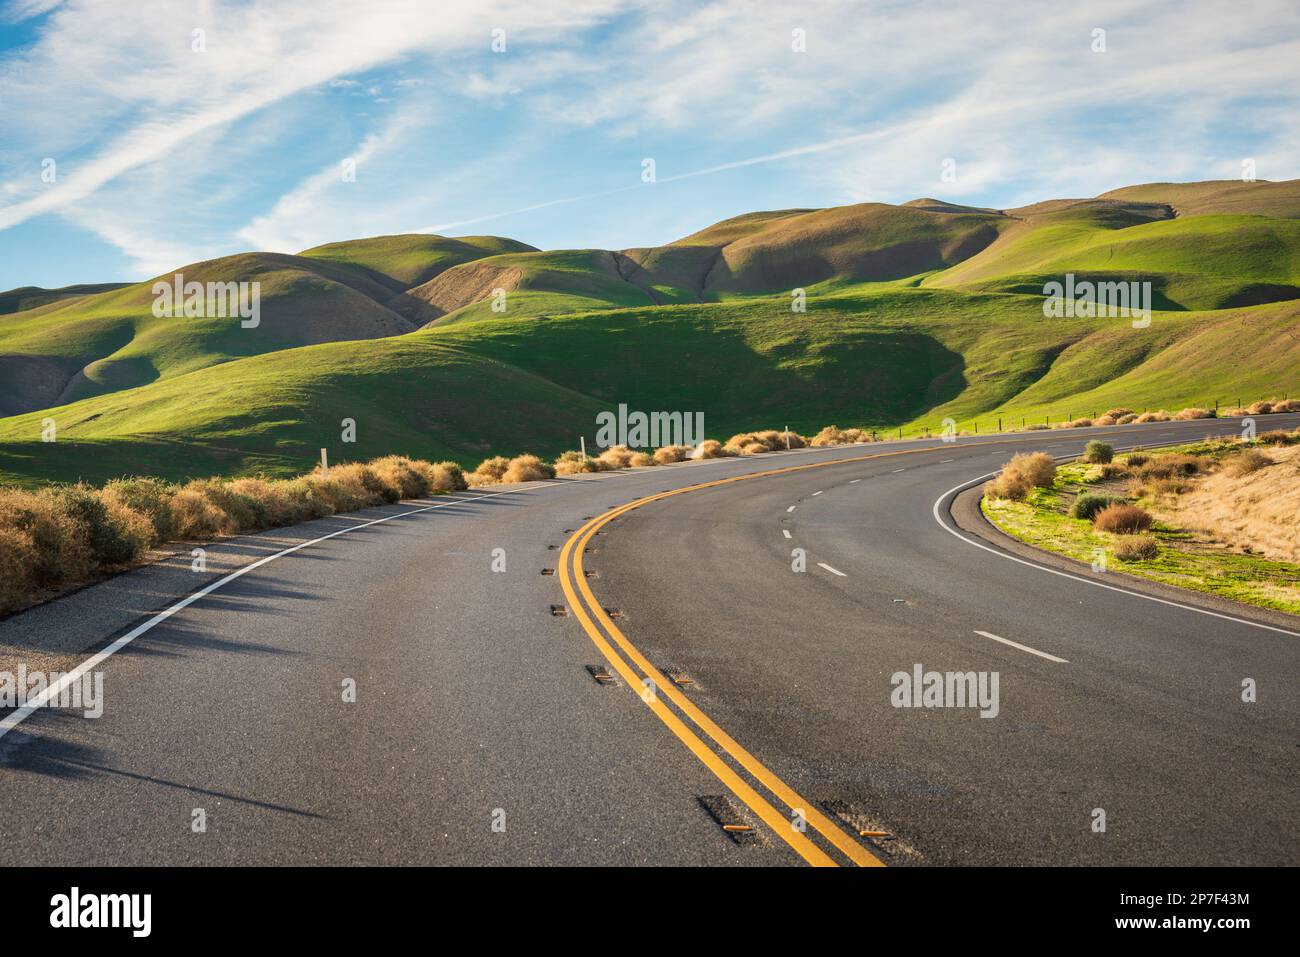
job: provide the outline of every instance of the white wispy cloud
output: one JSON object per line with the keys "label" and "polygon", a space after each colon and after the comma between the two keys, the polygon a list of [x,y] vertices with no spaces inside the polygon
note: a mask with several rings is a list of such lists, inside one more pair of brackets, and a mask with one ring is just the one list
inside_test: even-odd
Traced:
{"label": "white wispy cloud", "polygon": [[[1011,8],[996,0],[873,3],[831,0],[796,8],[778,0],[500,0],[430,6],[420,0],[215,3],[184,7],[162,1],[21,0],[7,9],[10,17],[45,15],[33,44],[0,62],[0,231],[53,212],[120,246],[142,270],[176,254],[207,255],[242,244],[289,251],[367,231],[451,230],[486,221],[562,223],[575,209],[638,202],[635,166],[644,155],[658,159],[660,189],[713,177],[720,184],[756,174],[835,202],[933,195],[960,200],[996,195],[1004,206],[1058,195],[1091,193],[1136,180],[1235,176],[1243,157],[1256,157],[1261,178],[1298,176],[1296,110],[1300,105],[1300,8],[1289,0],[1248,0],[1229,18],[1216,0],[1115,0]],[[358,160],[358,183],[341,183],[337,164],[352,150]],[[49,155],[60,162],[56,185],[39,181],[39,160]],[[508,53],[489,53],[491,30],[506,29]],[[940,180],[940,162],[957,162],[956,182]],[[1106,30],[1107,52],[1092,51],[1094,29]],[[205,30],[206,53],[193,53],[194,30]],[[799,30],[807,50],[791,48]]]}

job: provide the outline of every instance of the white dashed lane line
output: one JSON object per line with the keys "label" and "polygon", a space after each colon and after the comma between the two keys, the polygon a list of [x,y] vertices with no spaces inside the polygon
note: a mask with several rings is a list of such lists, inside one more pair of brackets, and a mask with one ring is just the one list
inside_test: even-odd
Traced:
{"label": "white dashed lane line", "polygon": [[782,531],[785,538],[789,539],[792,538],[790,531],[784,528]]}
{"label": "white dashed lane line", "polygon": [[792,505],[787,508],[787,513],[790,513],[794,511],[797,507],[797,505]]}
{"label": "white dashed lane line", "polygon": [[823,494],[824,490],[820,490],[818,491],[813,493],[813,497]]}
{"label": "white dashed lane line", "polygon": [[841,572],[834,568],[824,563],[818,562],[818,566],[840,577],[847,577],[845,573]]}
{"label": "white dashed lane line", "polygon": [[849,484],[855,484],[863,480],[859,479],[854,479],[849,482]]}
{"label": "white dashed lane line", "polygon": [[1012,647],[1057,663],[1068,663],[1067,660],[1010,640],[985,631],[976,630],[974,633]]}

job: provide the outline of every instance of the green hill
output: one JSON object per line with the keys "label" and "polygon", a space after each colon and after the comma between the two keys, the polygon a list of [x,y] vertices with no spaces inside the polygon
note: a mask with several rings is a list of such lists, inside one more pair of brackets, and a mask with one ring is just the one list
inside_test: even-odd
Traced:
{"label": "green hill", "polygon": [[[1300,223],[1295,215],[1296,183],[1132,186],[1095,199],[1051,201],[1001,212],[927,200],[823,210],[784,210],[741,215],[655,249],[542,251],[497,237],[390,236],[321,246],[297,256],[251,253],[181,267],[187,280],[261,282],[262,320],[257,329],[242,329],[237,319],[154,318],[151,282],[98,290],[73,287],[38,305],[27,290],[6,294],[20,309],[0,316],[0,438],[0,477],[27,482],[147,471],[177,477],[215,472],[299,472],[326,446],[337,460],[399,451],[473,464],[489,453],[557,453],[592,435],[595,412],[622,402],[644,410],[704,411],[708,434],[719,437],[759,426],[934,426],[945,416],[983,424],[1088,415],[1114,405],[1183,407],[1300,390]],[[1044,319],[1041,289],[1067,272],[1086,278],[1151,280],[1158,310],[1148,328],[1135,329],[1127,319]],[[337,441],[344,417],[358,422],[356,446]],[[808,290],[807,312],[792,312],[790,289]],[[56,420],[59,442],[39,441],[45,418]]]}

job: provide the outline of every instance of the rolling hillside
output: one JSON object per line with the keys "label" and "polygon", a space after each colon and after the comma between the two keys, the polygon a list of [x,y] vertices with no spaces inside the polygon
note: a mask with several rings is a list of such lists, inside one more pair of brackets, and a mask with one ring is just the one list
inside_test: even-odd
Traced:
{"label": "rolling hillside", "polygon": [[[544,251],[498,237],[394,236],[330,244],[294,256],[252,253],[181,267],[186,279],[262,282],[262,323],[254,330],[229,319],[157,319],[151,314],[152,281],[99,290],[74,287],[31,308],[28,290],[0,296],[25,308],[0,316],[0,477],[25,482],[149,471],[176,477],[217,472],[298,472],[326,445],[338,460],[400,451],[472,464],[492,452],[560,452],[592,434],[595,412],[623,401],[636,409],[704,410],[710,436],[777,424],[810,431],[832,422],[885,428],[936,424],[943,416],[987,422],[1090,414],[1112,405],[1176,407],[1300,390],[1300,193],[1295,182],[1132,186],[1091,200],[1058,200],[1000,212],[933,201],[749,214],[724,221],[665,246],[643,249]],[[1044,320],[1041,286],[1068,271],[1084,276],[1151,280],[1159,310],[1146,330],[1121,319]],[[342,418],[358,421],[357,446],[337,442]],[[807,313],[791,312],[790,289],[808,289]],[[46,417],[58,423],[58,443],[38,441]],[[504,290],[505,312],[492,310],[494,290]]]}

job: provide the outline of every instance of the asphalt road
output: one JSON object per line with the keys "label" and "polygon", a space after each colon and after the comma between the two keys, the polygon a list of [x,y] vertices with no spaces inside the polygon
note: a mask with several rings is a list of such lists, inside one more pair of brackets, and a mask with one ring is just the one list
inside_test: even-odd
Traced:
{"label": "asphalt road", "polygon": [[[230,548],[261,559],[331,532],[345,532],[247,570],[148,629],[99,664],[106,688],[102,718],[42,708],[0,737],[0,864],[753,864],[846,863],[1265,864],[1300,860],[1300,700],[1300,624],[1225,607],[1185,593],[1172,605],[1135,595],[1117,573],[1060,575],[958,539],[945,493],[999,467],[1014,451],[1077,452],[1088,438],[1153,446],[1239,429],[1231,420],[869,445],[625,472],[406,504],[239,540]],[[82,660],[226,572],[192,573],[185,555],[0,622],[0,649],[42,644],[43,661]],[[998,716],[984,719],[975,708],[893,708],[890,676],[922,669],[999,673]],[[620,514],[618,506],[689,486],[772,470],[778,473],[670,495]],[[1257,680],[1258,702],[1241,703],[1241,681]],[[793,548],[805,549],[807,571],[792,571]],[[1296,416],[1270,416],[1260,426],[1295,425]]]}

